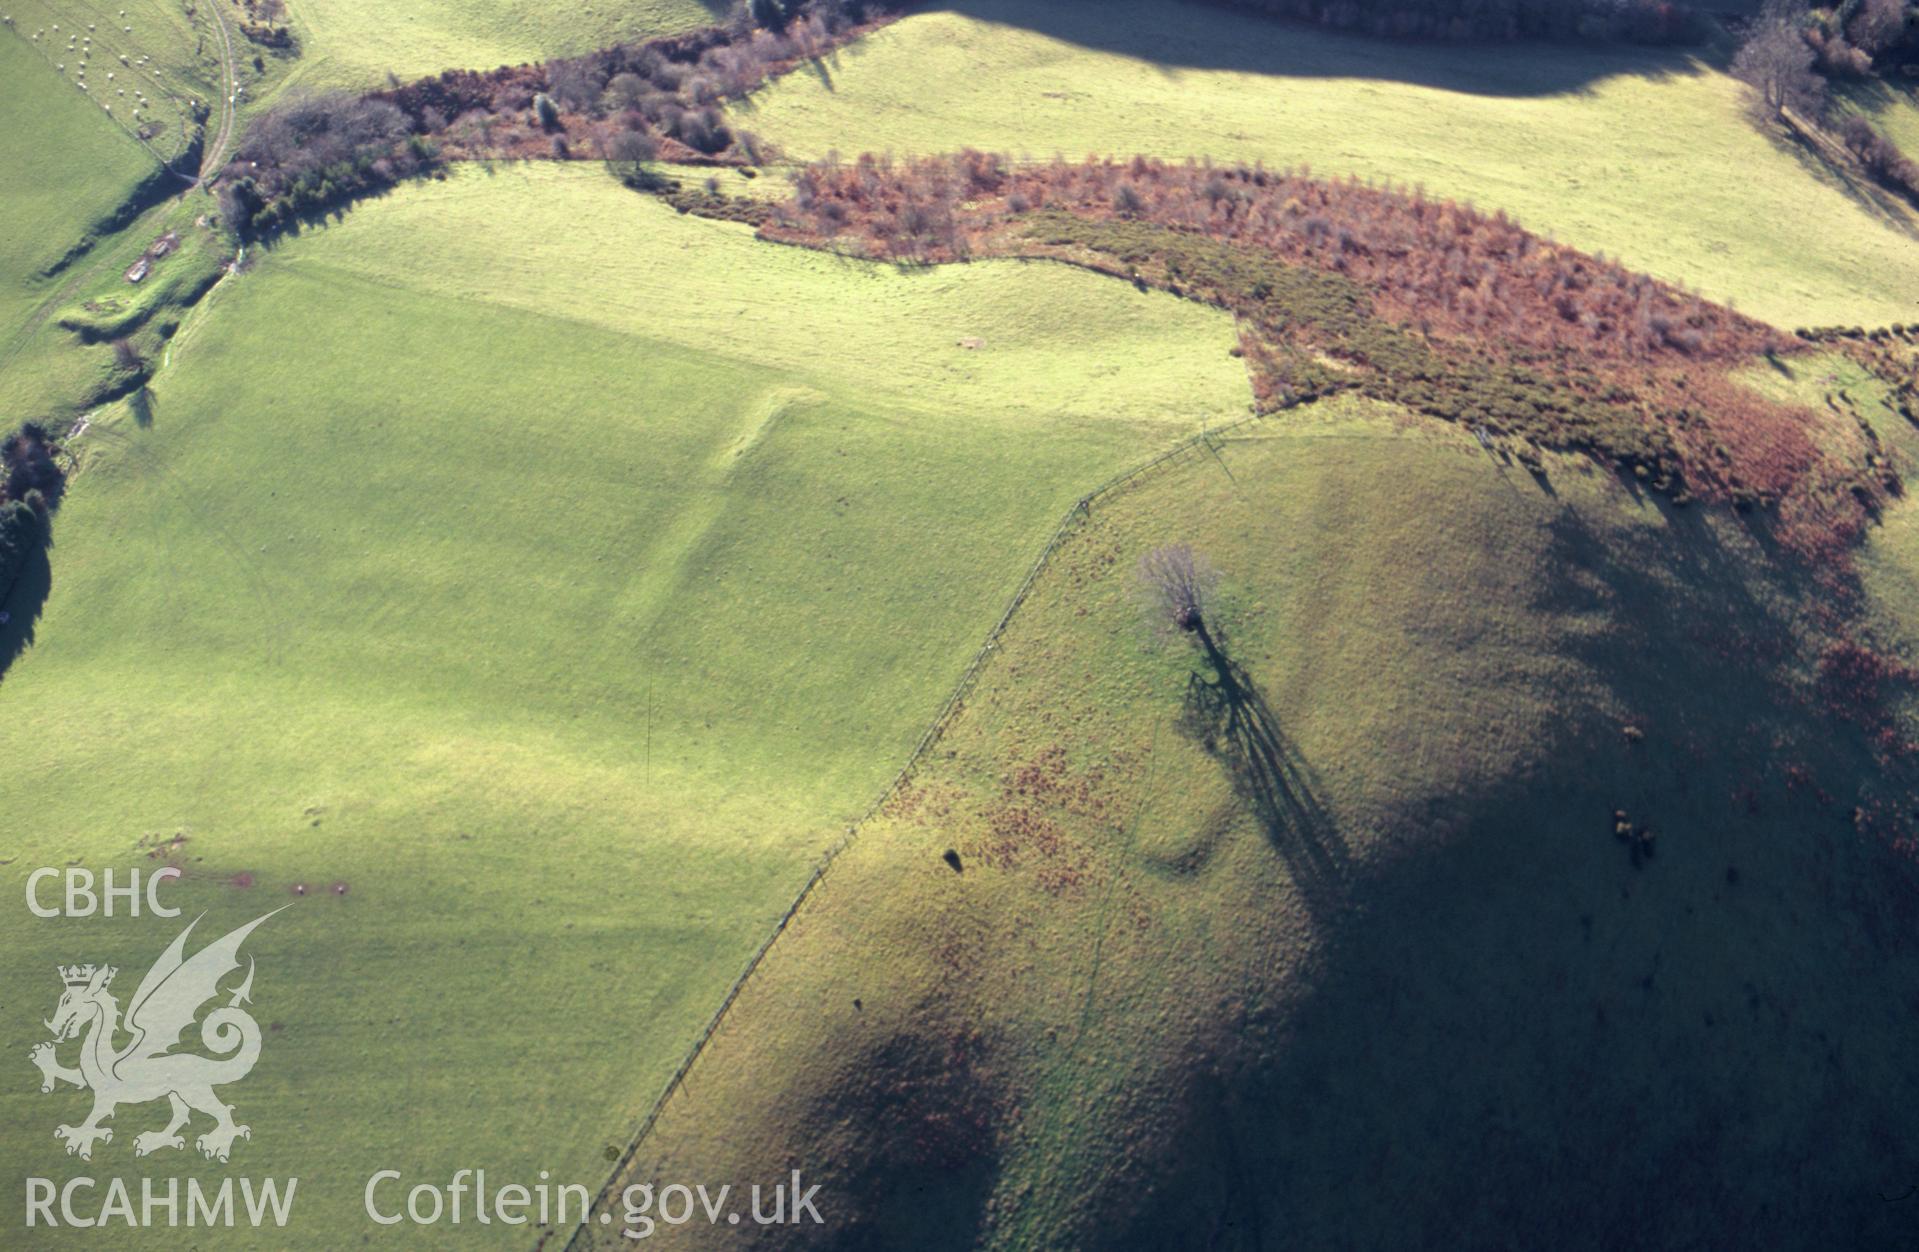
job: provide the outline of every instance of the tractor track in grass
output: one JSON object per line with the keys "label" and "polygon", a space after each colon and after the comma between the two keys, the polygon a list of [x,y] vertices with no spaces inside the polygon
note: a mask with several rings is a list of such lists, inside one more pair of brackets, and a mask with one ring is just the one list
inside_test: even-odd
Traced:
{"label": "tractor track in grass", "polygon": [[238,81],[229,27],[220,9],[220,0],[215,0],[208,6],[221,37],[222,51],[222,75],[217,96],[223,107],[220,129],[213,142],[206,147],[197,179],[192,182],[195,188],[203,187],[221,169],[227,147],[231,138],[237,107],[235,100]]}

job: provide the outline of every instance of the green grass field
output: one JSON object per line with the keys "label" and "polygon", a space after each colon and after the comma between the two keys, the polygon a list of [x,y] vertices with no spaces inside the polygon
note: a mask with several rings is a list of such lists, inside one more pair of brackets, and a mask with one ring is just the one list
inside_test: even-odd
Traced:
{"label": "green grass field", "polygon": [[[110,340],[124,336],[149,367],[167,359],[167,334],[187,316],[189,304],[218,279],[231,255],[231,243],[207,216],[214,208],[210,195],[185,191],[162,200],[120,230],[103,236],[56,279],[29,286],[34,303],[24,303],[20,325],[10,340],[0,341],[0,409],[45,419],[60,429],[112,396],[123,395],[136,378],[118,364]],[[157,240],[170,233],[178,236],[179,248],[155,262],[145,280],[134,286],[123,275]]]}
{"label": "green grass field", "polygon": [[[0,404],[10,413],[69,421],[124,385],[105,345],[82,346],[60,321],[88,321],[96,331],[129,332],[143,355],[156,355],[163,347],[156,332],[204,284],[230,249],[195,221],[214,210],[211,196],[189,194],[187,180],[165,174],[161,162],[183,157],[190,134],[199,130],[184,102],[208,99],[218,87],[218,61],[205,47],[206,9],[195,22],[176,4],[136,0],[108,9],[68,0],[30,0],[10,7],[13,26],[0,29],[0,70],[15,89],[0,99],[0,159],[17,175],[0,201]],[[155,282],[129,286],[120,276],[156,238],[170,229],[181,233],[183,250],[154,269]],[[93,317],[83,303],[150,310],[152,327],[139,333],[138,318]],[[88,92],[77,90],[79,61],[64,42],[90,37]],[[136,119],[122,92],[145,91],[154,104]],[[143,145],[134,132],[145,122],[159,128]],[[103,95],[116,105],[112,114],[97,107]]]}
{"label": "green grass field", "polygon": [[[607,1160],[821,851],[896,769],[1061,512],[1085,485],[1248,399],[1225,315],[1056,266],[985,265],[908,273],[759,243],[742,229],[679,216],[590,169],[541,167],[409,187],[269,252],[194,310],[142,407],[116,406],[79,441],[86,463],[57,522],[50,598],[6,678],[0,801],[35,818],[10,841],[5,882],[17,901],[28,865],[148,866],[151,844],[184,835],[181,904],[225,928],[292,901],[257,937],[256,1013],[275,1026],[259,1069],[234,1096],[255,1136],[237,1150],[248,1174],[301,1177],[299,1246],[337,1246],[341,1229],[360,1230],[359,1189],[373,1168],[442,1179],[463,1164],[598,1184]],[[24,1053],[58,991],[56,962],[115,959],[134,977],[174,933],[166,921],[41,923],[16,908],[5,916],[12,961],[0,998],[24,1006],[0,1045]],[[50,1135],[72,1104],[17,1082],[3,1091],[8,1169],[63,1177],[86,1171]],[[127,1110],[92,1169],[119,1168],[150,1109]],[[9,646],[30,617],[31,589],[15,594]]]}
{"label": "green grass field", "polygon": [[[90,0],[15,0],[7,7],[12,24],[3,32],[39,55],[67,93],[152,151],[157,160],[170,162],[183,158],[198,127],[194,104],[211,108],[233,88],[222,83],[222,47],[210,12],[168,0],[116,0],[111,5]],[[248,80],[256,77],[243,59],[238,67]],[[219,0],[230,15],[240,12],[231,0]],[[235,56],[247,47],[235,30]]]}
{"label": "green grass field", "polygon": [[1674,54],[1529,46],[1523,50],[1402,44],[1341,35],[1204,5],[1174,6],[1157,0],[1063,1],[1038,7],[1007,0],[968,0],[906,18],[834,56],[825,75],[791,74],[736,111],[740,122],[800,157],[955,150],[965,145],[1040,158],[1132,153],[1311,166],[1317,173],[1389,180],[1513,213],[1527,227],[1683,284],[1782,325],[1906,322],[1919,314],[1919,259],[1913,215],[1758,133],[1742,118],[1739,84],[1711,67]]}
{"label": "green grass field", "polygon": [[[763,966],[640,1154],[639,1180],[763,1177],[803,1152],[846,1246],[1496,1246],[1518,1231],[1559,1232],[1568,1246],[1707,1242],[1769,1222],[1823,1240],[1896,1238],[1899,1220],[1879,1198],[1919,1168],[1911,1143],[1873,1110],[1911,1106],[1913,1045],[1899,1010],[1919,984],[1913,950],[1891,935],[1903,891],[1894,856],[1784,778],[1796,761],[1841,794],[1878,784],[1854,734],[1809,712],[1794,674],[1801,595],[1729,519],[1660,511],[1577,462],[1551,458],[1551,495],[1453,433],[1337,405],[1276,420],[1100,502],[1041,577],[937,751],[845,854]],[[1220,571],[1213,623],[1242,672],[1242,724],[1206,710],[1187,685],[1214,672],[1194,646],[1156,633],[1142,611],[1133,572],[1142,551],[1189,541]],[[1657,830],[1656,856],[1638,866],[1610,830],[1615,807]],[[1754,665],[1725,638],[1785,647],[1777,665]],[[715,1246],[730,1232],[687,1227],[673,1246]],[[1913,546],[1872,552],[1911,580]]]}
{"label": "green grass field", "polygon": [[674,33],[714,21],[726,8],[717,0],[635,0],[631,3],[612,2],[529,5],[520,0],[435,0],[398,7],[363,0],[312,0],[288,7],[302,49],[298,80],[306,84],[366,88],[381,84],[389,72],[408,79],[452,68],[484,69],[586,52],[612,43]]}
{"label": "green grass field", "polygon": [[[758,240],[743,226],[678,215],[589,163],[463,164],[258,249],[232,274],[204,192],[163,200],[119,231],[97,231],[155,163],[16,31],[1,33],[1,160],[0,411],[89,418],[49,558],[0,605],[0,808],[16,816],[0,860],[4,946],[0,1166],[12,1176],[299,1177],[295,1226],[193,1235],[199,1248],[441,1245],[361,1216],[372,1171],[443,1185],[458,1168],[596,1187],[746,961],[850,822],[889,795],[774,947],[638,1156],[637,1180],[750,1184],[805,1170],[840,1246],[1497,1246],[1558,1229],[1563,1247],[1892,1242],[1904,1210],[1878,1200],[1919,1180],[1919,974],[1901,868],[1847,816],[1900,783],[1809,691],[1825,593],[1796,580],[1738,515],[1668,507],[1580,459],[1547,454],[1545,485],[1453,428],[1345,397],[1247,424],[1102,498],[1071,529],[904,790],[886,791],[1066,511],[1108,475],[1249,409],[1229,314],[1050,261],[891,267]],[[1359,40],[1196,3],[960,0],[917,13],[736,105],[737,120],[800,158],[871,150],[1211,156],[1423,184],[1786,324],[1919,321],[1919,219],[1750,129],[1734,83],[1711,64],[1651,51],[1447,47]],[[164,1106],[127,1107],[90,1164],[62,1155],[52,1127],[85,1114],[80,1092],[41,1095],[24,1056],[61,991],[57,963],[115,962],[122,998],[187,918],[204,940],[286,905],[250,941],[263,1059],[228,1095],[253,1131],[228,1164],[131,1154]],[[537,59],[709,21],[708,0],[609,5],[291,0],[302,55],[241,71],[257,96]],[[24,877],[39,865],[147,870],[181,864],[180,919],[38,920],[21,908]],[[1148,620],[1134,573],[1141,552],[1188,541],[1220,572],[1212,621],[1238,670],[1225,697],[1195,646]],[[1863,620],[1902,656],[1919,649],[1919,514],[1908,497],[1889,508],[1862,550]],[[1813,406],[1844,387],[1908,467],[1919,433],[1872,400],[1884,386],[1837,354],[1751,371],[1750,386]],[[210,9],[123,0],[169,74],[205,74]],[[94,338],[131,331],[152,385],[111,405],[112,350]],[[187,243],[138,289],[120,274],[166,229]],[[444,1241],[527,1249],[546,1231],[466,1225]],[[1658,832],[1643,864],[1613,834],[1615,808]],[[1919,112],[1891,93],[1861,103],[1902,138]],[[75,0],[20,0],[48,23],[92,11]],[[741,1235],[700,1226],[656,1237],[705,1246]],[[0,1200],[0,1230],[21,1234],[19,1187]],[[178,1247],[164,1228],[114,1246]]]}
{"label": "green grass field", "polygon": [[1902,86],[1897,88],[1877,83],[1859,93],[1860,98],[1850,102],[1867,114],[1876,125],[1903,150],[1909,154],[1919,149],[1919,90]]}
{"label": "green grass field", "polygon": [[134,188],[154,171],[154,162],[128,135],[110,124],[74,92],[63,89],[50,67],[19,37],[0,28],[0,71],[11,88],[0,97],[0,160],[10,173],[8,189],[0,210],[0,339],[16,333],[46,290],[45,271],[54,266],[104,218],[109,217]]}

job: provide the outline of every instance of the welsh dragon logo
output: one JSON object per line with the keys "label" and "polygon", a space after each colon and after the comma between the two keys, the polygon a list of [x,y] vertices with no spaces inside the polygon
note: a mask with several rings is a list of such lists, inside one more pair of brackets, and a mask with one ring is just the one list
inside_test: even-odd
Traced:
{"label": "welsh dragon logo", "polygon": [[[261,1032],[254,1018],[239,1006],[250,1001],[254,967],[249,957],[246,978],[201,1022],[200,1041],[215,1057],[172,1052],[203,1007],[219,994],[218,983],[239,966],[238,950],[244,939],[272,913],[238,928],[188,958],[184,956],[187,939],[199,919],[189,923],[154,963],[131,997],[122,1026],[118,1002],[109,990],[117,969],[89,964],[57,967],[65,988],[51,1020],[44,1022],[55,1038],[32,1048],[28,1056],[42,1074],[41,1092],[52,1092],[59,1081],[93,1091],[93,1111],[81,1126],[61,1125],[54,1131],[69,1153],[90,1160],[95,1143],[112,1141],[113,1129],[101,1125],[122,1105],[169,1099],[172,1117],[163,1129],[144,1131],[134,1138],[135,1156],[186,1146],[180,1132],[195,1111],[214,1118],[215,1125],[195,1140],[204,1156],[226,1163],[235,1138],[250,1138],[249,1126],[234,1123],[231,1106],[218,1097],[214,1088],[238,1081],[252,1070],[260,1054]],[[55,1046],[84,1033],[77,1069],[59,1065]],[[131,1042],[120,1048],[114,1040],[120,1033],[131,1034]]]}

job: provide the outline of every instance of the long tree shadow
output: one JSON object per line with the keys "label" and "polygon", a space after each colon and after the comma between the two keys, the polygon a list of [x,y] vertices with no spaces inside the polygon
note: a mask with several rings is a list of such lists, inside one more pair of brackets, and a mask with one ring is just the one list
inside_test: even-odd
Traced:
{"label": "long tree shadow", "polygon": [[1913,204],[1861,172],[1856,172],[1839,153],[1837,140],[1818,139],[1796,128],[1769,125],[1762,131],[1773,148],[1792,157],[1810,177],[1837,190],[1863,211],[1909,238],[1919,238],[1919,221],[1915,221]]}
{"label": "long tree shadow", "polygon": [[1318,916],[1338,908],[1348,896],[1352,882],[1351,854],[1318,796],[1312,769],[1287,735],[1249,672],[1229,655],[1213,634],[1201,629],[1197,639],[1213,675],[1209,678],[1196,671],[1188,679],[1179,729],[1222,763],[1242,799],[1251,807],[1270,843],[1282,858],[1307,905]]}
{"label": "long tree shadow", "polygon": [[[1858,705],[1830,706],[1802,676],[1816,661],[1794,623],[1826,590],[1760,544],[1681,509],[1661,528],[1625,533],[1591,527],[1571,510],[1555,519],[1532,608],[1569,628],[1552,647],[1580,660],[1593,685],[1569,684],[1555,701],[1556,726],[1499,780],[1450,796],[1445,834],[1434,833],[1422,797],[1405,796],[1381,820],[1402,851],[1369,860],[1346,879],[1351,907],[1329,927],[1306,996],[1284,1004],[1256,962],[1247,1002],[1268,1006],[1231,1023],[1219,1097],[1193,1101],[1178,1153],[1234,1183],[1176,1213],[1183,1229],[1231,1226],[1239,1245],[1312,1247],[1911,1247],[1919,1168],[1919,1039],[1909,1026],[1919,991],[1919,869],[1909,852],[1919,776],[1878,756]],[[1195,725],[1215,727],[1223,756],[1259,750],[1266,716],[1225,658],[1218,683],[1194,680]],[[1198,1173],[1171,1181],[1113,1241],[1145,1247],[1183,1196],[1199,1194]],[[1631,856],[1614,835],[1616,809],[1658,829],[1657,858]]]}
{"label": "long tree shadow", "polygon": [[37,545],[29,556],[11,588],[0,602],[0,610],[5,612],[7,620],[0,624],[0,678],[4,678],[14,660],[34,642],[35,628],[51,590],[51,568],[47,545]]}

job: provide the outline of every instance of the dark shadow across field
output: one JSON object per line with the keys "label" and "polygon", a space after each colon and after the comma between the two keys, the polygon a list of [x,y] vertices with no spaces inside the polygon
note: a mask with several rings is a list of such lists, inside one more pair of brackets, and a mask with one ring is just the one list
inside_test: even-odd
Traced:
{"label": "dark shadow across field", "polygon": [[4,677],[14,660],[33,643],[37,624],[51,589],[51,567],[47,546],[35,549],[0,605],[8,614],[8,621],[0,627],[0,677]]}
{"label": "dark shadow across field", "polygon": [[1347,35],[1245,9],[1201,3],[1106,3],[1102,0],[946,0],[926,7],[960,13],[980,21],[1026,28],[1056,40],[1150,62],[1164,70],[1205,69],[1308,78],[1323,77],[1391,80],[1466,94],[1502,97],[1545,96],[1575,91],[1599,79],[1624,74],[1652,77],[1695,73],[1716,54],[1705,48],[1681,49],[1617,45],[1587,46],[1524,42],[1492,44],[1412,42]]}
{"label": "dark shadow across field", "polygon": [[1762,133],[1774,148],[1792,157],[1809,177],[1837,189],[1864,212],[1889,228],[1911,239],[1919,238],[1919,218],[1915,218],[1913,205],[1884,185],[1861,172],[1853,161],[1839,155],[1838,141],[1829,137],[1816,137],[1796,128],[1775,123],[1764,126]]}
{"label": "dark shadow across field", "polygon": [[[1816,705],[1789,675],[1804,664],[1789,619],[1814,591],[1781,563],[1727,546],[1699,516],[1676,510],[1650,552],[1624,552],[1569,510],[1551,524],[1554,578],[1536,594],[1543,614],[1609,624],[1568,644],[1605,683],[1600,703],[1569,697],[1563,724],[1532,765],[1485,794],[1433,795],[1395,819],[1402,851],[1345,876],[1336,910],[1301,884],[1326,947],[1309,993],[1297,1008],[1261,1010],[1233,1032],[1215,1081],[1197,1085],[1184,1105],[1180,1156],[1190,1162],[1115,1240],[1142,1247],[1192,1229],[1212,1230],[1214,1246],[1911,1247],[1919,1211],[1897,1202],[1919,1179],[1919,864],[1893,846],[1913,823],[1913,778],[1888,776],[1849,713]],[[1640,858],[1612,830],[1615,809],[1657,832],[1656,853]],[[1228,709],[1252,680],[1234,677],[1200,705]],[[1239,712],[1256,747],[1268,715]],[[1200,1201],[1201,1179],[1233,1179]],[[1643,741],[1622,734],[1621,715],[1643,730]]]}

